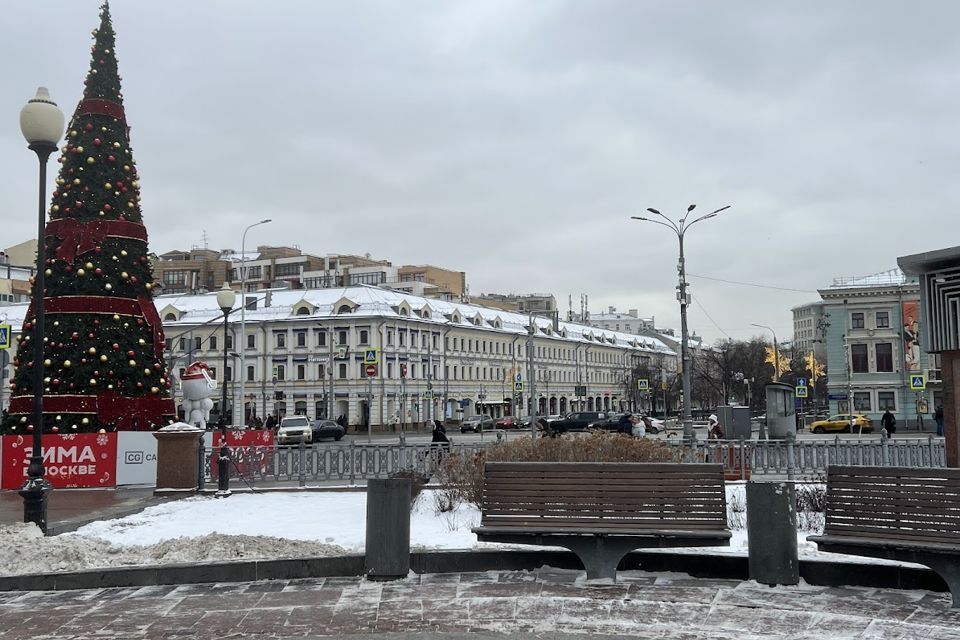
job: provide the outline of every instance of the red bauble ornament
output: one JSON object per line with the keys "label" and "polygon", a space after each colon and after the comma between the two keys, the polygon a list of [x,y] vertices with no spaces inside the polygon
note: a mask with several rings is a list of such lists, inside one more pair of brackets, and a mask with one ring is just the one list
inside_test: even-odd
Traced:
{"label": "red bauble ornament", "polygon": [[112,211],[112,206],[108,204],[105,204],[103,208],[104,212],[108,212]]}
{"label": "red bauble ornament", "polygon": [[100,325],[100,321],[99,319],[95,319],[94,322],[94,326],[99,327]]}
{"label": "red bauble ornament", "polygon": [[100,276],[103,274],[102,269],[98,267],[94,271],[95,275]]}
{"label": "red bauble ornament", "polygon": [[87,123],[84,127],[85,132],[86,131],[90,131],[93,129],[93,125],[91,123]]}
{"label": "red bauble ornament", "polygon": [[73,267],[69,264],[65,266],[64,269],[66,273],[70,273],[73,271]]}
{"label": "red bauble ornament", "polygon": [[83,207],[83,203],[80,201],[75,201],[74,206],[75,208],[79,208],[78,209]]}
{"label": "red bauble ornament", "polygon": [[130,277],[130,281],[132,284],[136,284],[138,280],[136,276],[132,276]]}
{"label": "red bauble ornament", "polygon": [[113,155],[109,155],[108,154],[107,159],[109,162],[113,162],[115,161],[115,157]]}
{"label": "red bauble ornament", "polygon": [[102,247],[98,246],[97,245],[94,249],[95,253],[97,253],[98,254],[102,252]]}
{"label": "red bauble ornament", "polygon": [[91,332],[91,333],[88,334],[88,339],[92,339],[91,340],[95,338],[95,334]]}
{"label": "red bauble ornament", "polygon": [[138,318],[137,321],[138,326],[143,326],[144,322],[142,318]]}
{"label": "red bauble ornament", "polygon": [[135,351],[131,350],[130,349],[127,353],[127,356],[130,358],[134,358],[136,354],[135,355]]}
{"label": "red bauble ornament", "polygon": [[29,322],[25,322],[27,323],[24,323],[23,328],[25,330],[31,330],[33,325]]}
{"label": "red bauble ornament", "polygon": [[53,426],[51,430],[54,433],[59,433],[60,430],[58,426]]}
{"label": "red bauble ornament", "polygon": [[60,380],[58,379],[53,379],[51,383],[54,387],[58,387],[60,384]]}
{"label": "red bauble ornament", "polygon": [[71,339],[75,341],[79,339],[80,335],[78,332],[73,332],[71,336]]}
{"label": "red bauble ornament", "polygon": [[34,428],[32,424],[27,426],[27,431],[32,433],[34,429]]}
{"label": "red bauble ornament", "polygon": [[161,370],[162,366],[160,363],[155,363],[154,365],[154,369],[157,370]]}
{"label": "red bauble ornament", "polygon": [[143,384],[142,382],[138,382],[137,381],[136,386],[138,389],[142,389],[143,388]]}
{"label": "red bauble ornament", "polygon": [[113,343],[112,345],[112,349],[114,350],[118,350],[120,347],[118,343]]}
{"label": "red bauble ornament", "polygon": [[102,142],[103,141],[99,138],[95,138],[93,142],[95,146],[101,146]]}

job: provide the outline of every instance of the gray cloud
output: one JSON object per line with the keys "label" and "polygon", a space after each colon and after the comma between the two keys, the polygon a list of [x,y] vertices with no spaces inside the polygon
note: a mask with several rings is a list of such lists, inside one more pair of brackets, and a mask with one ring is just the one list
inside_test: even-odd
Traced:
{"label": "gray cloud", "polygon": [[[366,252],[401,263],[433,263],[467,271],[471,291],[552,291],[565,309],[568,294],[589,293],[594,313],[611,304],[678,325],[674,288],[677,239],[664,228],[628,220],[650,205],[677,216],[693,201],[705,212],[730,203],[732,210],[691,230],[686,246],[691,273],[813,291],[836,277],[890,269],[898,255],[949,245],[959,187],[955,185],[958,44],[952,30],[960,9],[951,2],[711,3],[512,1],[307,3],[168,0],[162,4],[113,0],[117,49],[153,251],[200,244],[204,230],[212,247],[238,247],[243,224],[268,216],[275,220],[247,242],[297,244],[309,252]],[[4,245],[34,235],[35,166],[16,129],[17,111],[42,83],[69,113],[80,96],[99,1],[48,0],[11,7],[0,29],[0,56],[10,61],[0,107],[10,126],[0,128],[0,196],[4,205]],[[791,333],[789,307],[817,296],[694,280],[691,327],[710,338],[754,335],[753,321]]]}

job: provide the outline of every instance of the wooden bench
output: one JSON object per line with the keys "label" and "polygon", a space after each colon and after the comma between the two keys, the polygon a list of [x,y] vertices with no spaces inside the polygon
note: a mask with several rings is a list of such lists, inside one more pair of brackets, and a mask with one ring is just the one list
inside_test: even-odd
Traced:
{"label": "wooden bench", "polygon": [[485,464],[481,524],[473,529],[480,541],[565,547],[573,551],[583,563],[589,578],[616,578],[617,565],[627,553],[637,548],[729,545],[730,532],[727,528],[725,491],[722,464],[514,462],[489,462]]}
{"label": "wooden bench", "polygon": [[944,579],[953,597],[953,607],[960,607],[960,469],[934,469],[846,466],[830,466],[828,470],[824,534],[808,537],[823,551],[905,561],[928,566]]}

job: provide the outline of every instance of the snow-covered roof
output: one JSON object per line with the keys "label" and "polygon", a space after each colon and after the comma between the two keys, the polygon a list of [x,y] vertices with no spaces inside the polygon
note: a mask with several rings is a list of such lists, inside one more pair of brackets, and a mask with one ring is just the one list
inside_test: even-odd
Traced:
{"label": "snow-covered roof", "polygon": [[[247,292],[246,297],[257,296],[257,308],[244,310],[246,323],[300,321],[307,317],[324,318],[334,316],[410,319],[425,323],[449,326],[481,326],[485,329],[526,336],[530,316],[500,309],[423,297],[371,286],[362,285],[343,288],[309,289],[302,290],[278,289]],[[669,354],[675,353],[664,342],[656,338],[598,328],[576,323],[561,321],[556,332],[551,319],[533,315],[532,319],[538,330],[538,337],[594,344],[614,345],[628,349]],[[193,326],[214,321],[223,316],[216,302],[216,291],[203,294],[169,294],[156,296],[154,302],[159,312],[176,309],[178,320],[164,320],[166,326]],[[18,332],[28,305],[0,306],[0,319],[5,315]],[[241,298],[239,294],[229,322],[240,322]],[[351,310],[338,313],[344,306],[349,306]],[[306,315],[301,308],[312,312]]]}
{"label": "snow-covered roof", "polygon": [[830,288],[856,288],[886,286],[896,286],[903,285],[911,281],[899,268],[896,268],[864,276],[834,278]]}

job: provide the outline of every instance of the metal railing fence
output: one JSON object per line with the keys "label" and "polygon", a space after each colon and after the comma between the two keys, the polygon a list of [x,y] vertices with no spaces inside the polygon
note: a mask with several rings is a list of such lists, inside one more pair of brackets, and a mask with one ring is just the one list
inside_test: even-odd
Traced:
{"label": "metal railing fence", "polygon": [[[945,467],[944,439],[930,436],[925,439],[906,438],[900,439],[887,438],[856,441],[847,439],[790,441],[786,440],[698,440],[691,447],[679,440],[663,440],[671,448],[675,462],[722,462],[728,477],[780,476],[789,479],[814,477],[825,474],[829,465],[875,466],[932,468]],[[446,454],[475,455],[491,443],[451,444],[447,447],[428,443],[403,444],[350,442],[286,447],[266,446],[232,447],[231,479],[253,486],[267,482],[295,482],[302,487],[309,482],[338,481],[352,484],[372,478],[384,478],[398,472],[412,472],[427,478],[434,474]],[[216,461],[218,449],[201,449],[204,482],[216,482]]]}

